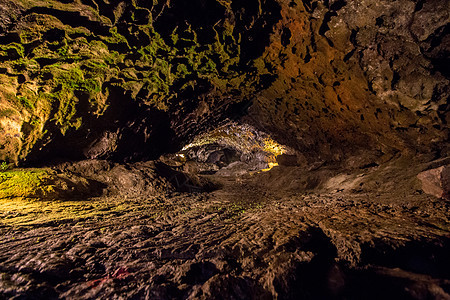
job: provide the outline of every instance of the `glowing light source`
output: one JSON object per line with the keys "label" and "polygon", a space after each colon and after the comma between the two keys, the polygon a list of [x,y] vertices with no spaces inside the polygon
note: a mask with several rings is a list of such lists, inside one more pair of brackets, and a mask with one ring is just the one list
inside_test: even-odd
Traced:
{"label": "glowing light source", "polygon": [[253,126],[246,124],[239,124],[231,121],[230,123],[198,136],[189,144],[183,147],[182,151],[185,151],[195,147],[199,147],[211,144],[215,144],[227,148],[231,148],[239,152],[248,157],[258,156],[260,161],[268,164],[268,168],[261,170],[264,171],[268,171],[274,167],[278,166],[276,158],[280,155],[289,153],[292,150],[285,146],[280,144],[271,138],[272,137],[266,133],[258,130]]}

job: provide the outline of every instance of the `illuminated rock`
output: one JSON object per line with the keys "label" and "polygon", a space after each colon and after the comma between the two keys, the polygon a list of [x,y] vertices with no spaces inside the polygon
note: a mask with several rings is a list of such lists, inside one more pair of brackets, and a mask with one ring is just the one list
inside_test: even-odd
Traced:
{"label": "illuminated rock", "polygon": [[449,165],[445,166],[442,166],[438,168],[433,169],[422,172],[417,176],[422,184],[422,190],[426,193],[435,196],[439,198],[444,198],[450,200],[450,166]]}

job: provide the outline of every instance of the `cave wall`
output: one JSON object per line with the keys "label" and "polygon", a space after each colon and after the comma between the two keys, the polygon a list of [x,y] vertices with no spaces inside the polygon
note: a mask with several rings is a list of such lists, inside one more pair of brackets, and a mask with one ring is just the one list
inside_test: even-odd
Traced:
{"label": "cave wall", "polygon": [[87,158],[144,159],[154,158],[163,152],[174,151],[197,134],[229,118],[242,119],[273,134],[276,139],[297,149],[308,157],[330,160],[339,160],[365,149],[381,152],[409,150],[446,155],[448,131],[448,66],[449,39],[448,35],[449,5],[445,0],[419,1],[346,1],[224,0],[168,1],[72,0],[50,1],[28,0],[0,0],[0,127],[0,160],[15,163],[33,163],[57,156],[73,159]]}
{"label": "cave wall", "polygon": [[252,109],[252,116],[268,130],[277,133],[282,141],[324,159],[340,160],[347,155],[368,148],[383,153],[408,149],[420,152],[448,152],[445,142],[448,137],[449,108],[448,103],[448,73],[444,66],[449,64],[449,38],[448,33],[449,1],[281,1],[282,19],[276,25],[271,44],[264,54],[266,64],[278,77],[272,85],[259,93]]}

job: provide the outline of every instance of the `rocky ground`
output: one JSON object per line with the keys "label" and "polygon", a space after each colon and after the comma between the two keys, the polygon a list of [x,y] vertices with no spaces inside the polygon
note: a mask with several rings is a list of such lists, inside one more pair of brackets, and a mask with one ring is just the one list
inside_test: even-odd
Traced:
{"label": "rocky ground", "polygon": [[296,166],[278,166],[267,172],[246,173],[238,176],[200,175],[203,183],[208,182],[208,192],[178,192],[167,177],[162,176],[157,162],[116,165],[102,161],[88,161],[54,167],[65,174],[81,174],[88,179],[104,183],[102,196],[65,200],[1,199],[0,211],[3,215],[0,231],[0,297],[7,299],[141,299],[366,299],[450,299],[450,243],[449,202],[422,193],[415,173],[433,166],[427,157],[393,156],[380,166],[375,164],[345,171],[329,165],[307,169]]}

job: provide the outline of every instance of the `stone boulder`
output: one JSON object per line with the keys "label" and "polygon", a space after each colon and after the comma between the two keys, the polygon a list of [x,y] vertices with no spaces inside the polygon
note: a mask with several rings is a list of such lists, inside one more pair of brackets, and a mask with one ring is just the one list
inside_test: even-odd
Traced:
{"label": "stone boulder", "polygon": [[442,166],[438,168],[432,169],[419,173],[417,177],[421,181],[422,185],[422,189],[425,193],[436,196],[436,197],[445,199],[450,200],[450,165],[445,165],[447,166]]}

